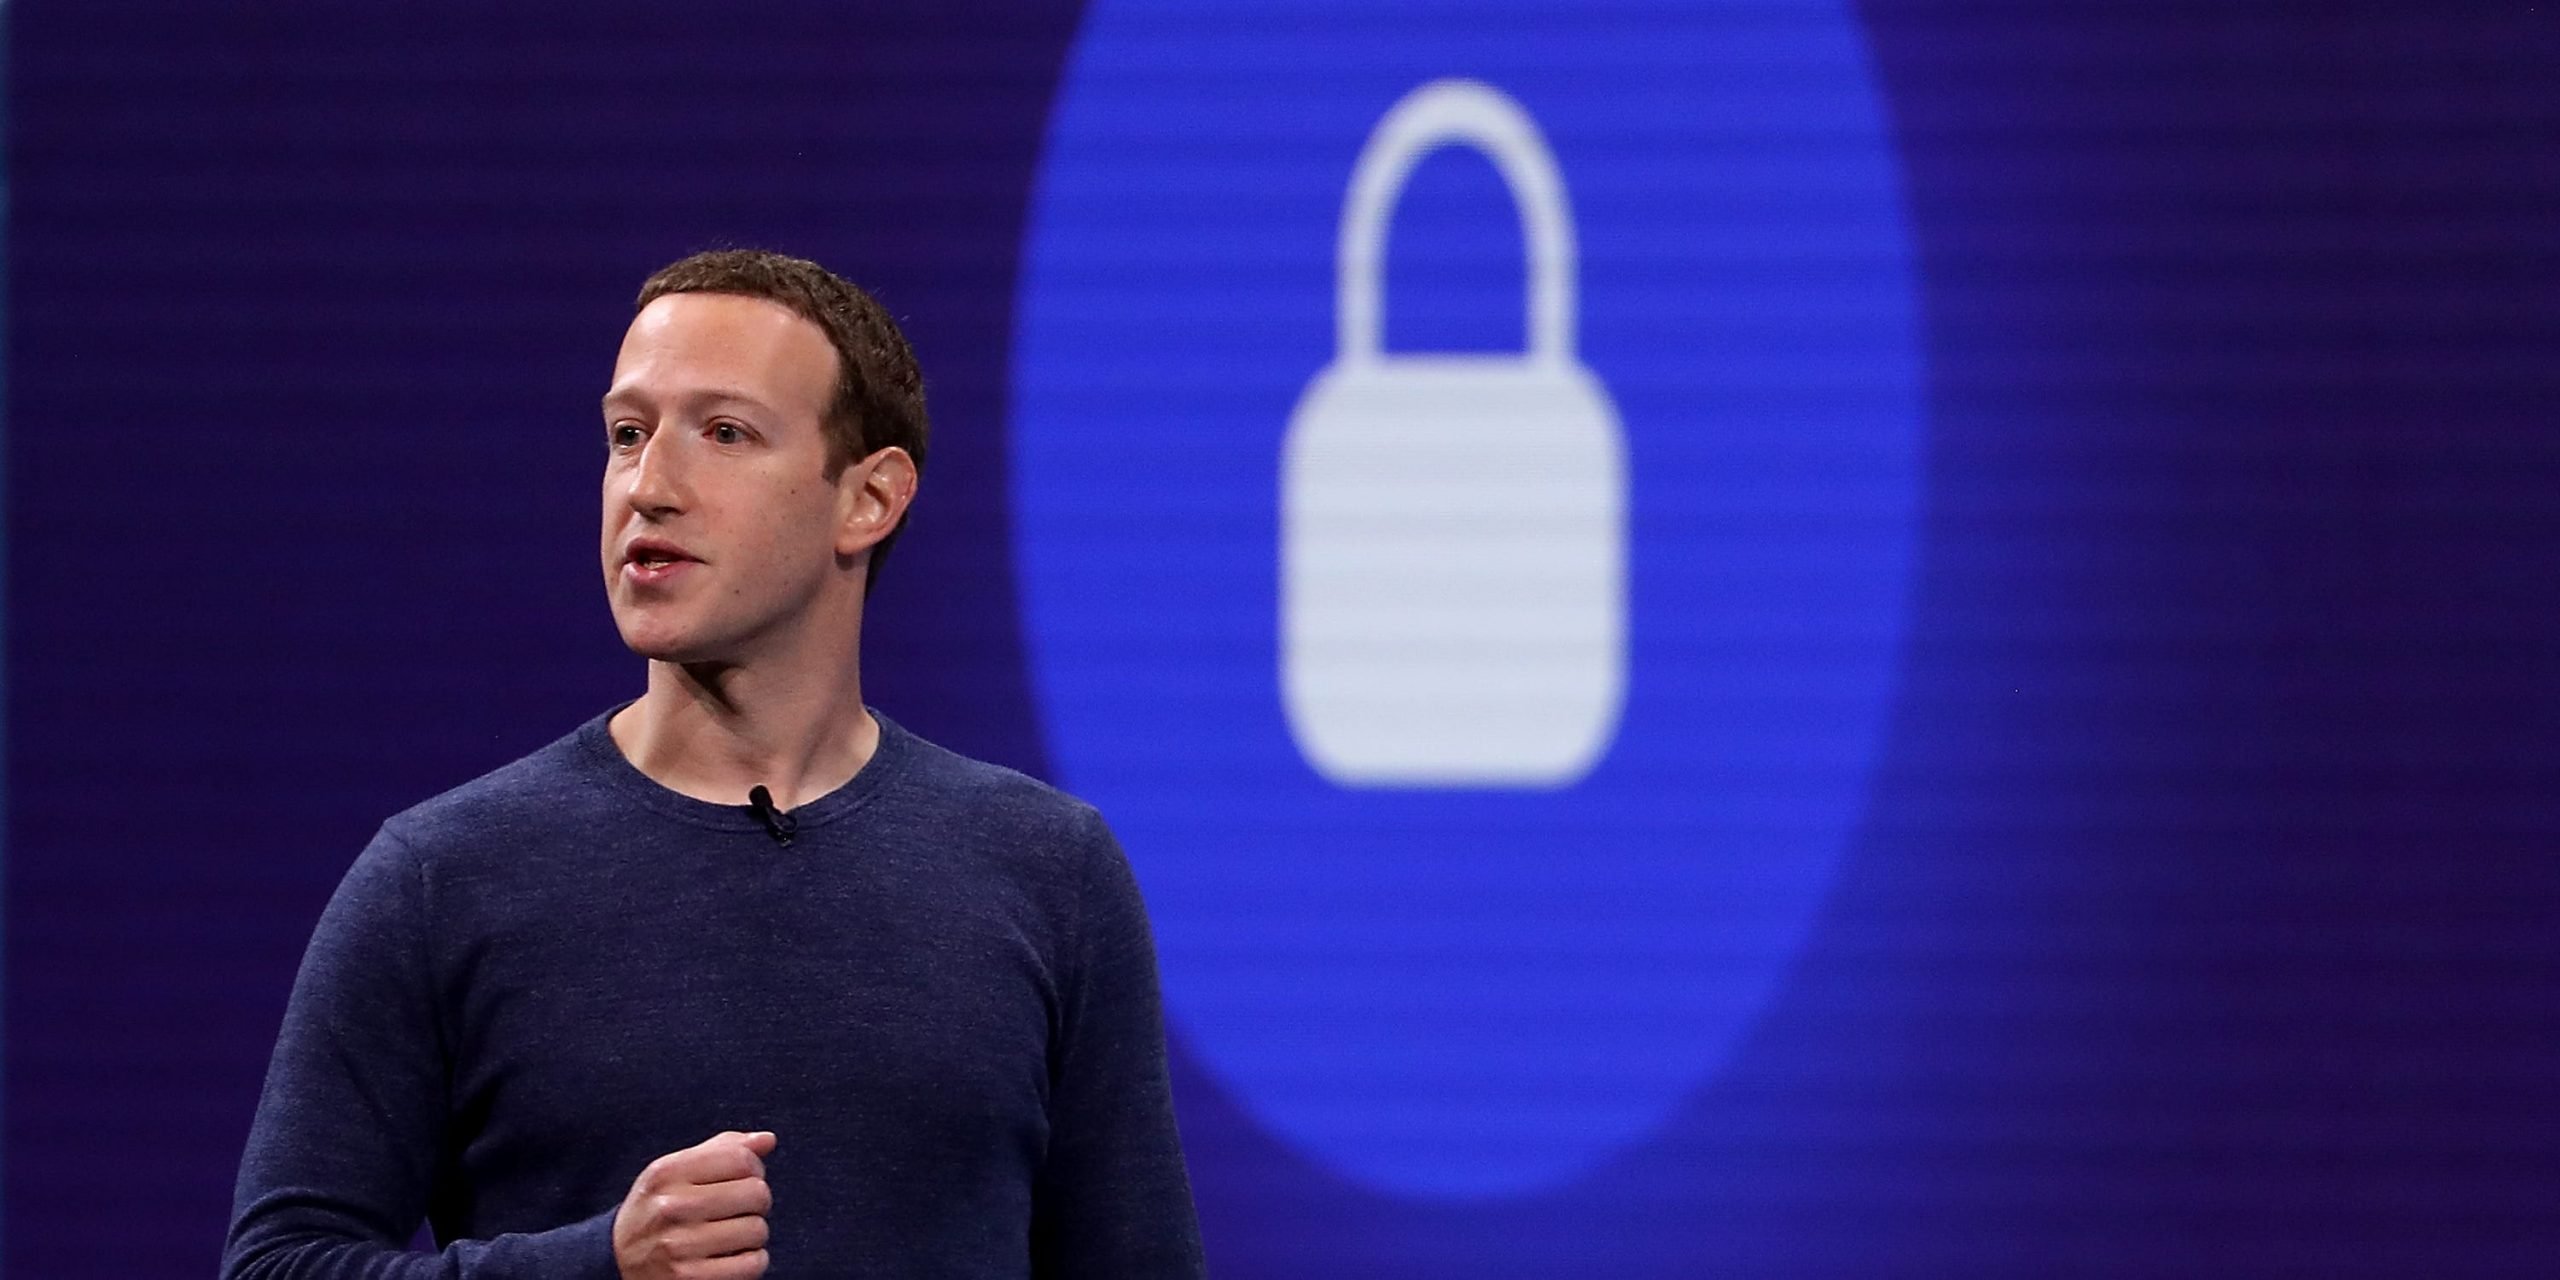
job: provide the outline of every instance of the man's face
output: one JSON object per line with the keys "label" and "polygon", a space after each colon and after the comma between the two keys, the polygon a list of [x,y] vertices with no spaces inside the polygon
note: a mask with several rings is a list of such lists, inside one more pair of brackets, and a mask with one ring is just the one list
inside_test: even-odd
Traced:
{"label": "man's face", "polygon": [[820,328],[776,302],[737,295],[680,292],[659,298],[640,312],[626,334],[603,405],[608,451],[603,487],[603,566],[611,609],[625,643],[645,657],[672,662],[736,662],[797,629],[826,591],[844,588],[847,571],[838,546],[860,463],[832,483],[824,477],[827,451],[820,420],[835,384],[838,356]]}

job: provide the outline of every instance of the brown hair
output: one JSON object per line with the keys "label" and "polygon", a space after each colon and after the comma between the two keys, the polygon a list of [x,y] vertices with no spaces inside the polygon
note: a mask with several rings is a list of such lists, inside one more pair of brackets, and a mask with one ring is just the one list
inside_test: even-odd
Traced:
{"label": "brown hair", "polygon": [[[699,252],[662,268],[644,281],[635,304],[635,311],[670,293],[703,292],[749,296],[777,302],[820,327],[838,354],[838,377],[821,422],[827,443],[825,478],[833,482],[852,461],[888,447],[904,448],[921,474],[929,432],[921,376],[912,350],[894,320],[871,295],[812,261],[761,250],[734,249]],[[865,590],[875,578],[906,521],[871,549]]]}

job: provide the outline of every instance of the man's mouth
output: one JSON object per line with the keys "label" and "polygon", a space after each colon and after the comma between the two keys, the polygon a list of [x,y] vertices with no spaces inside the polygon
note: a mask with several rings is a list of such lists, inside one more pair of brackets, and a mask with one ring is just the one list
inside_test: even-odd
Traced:
{"label": "man's mouth", "polygon": [[631,544],[626,551],[626,563],[643,568],[658,568],[672,563],[693,561],[697,558],[672,545],[653,541],[644,541]]}
{"label": "man's mouth", "polygon": [[687,571],[687,566],[699,562],[697,558],[672,544],[651,539],[634,541],[625,550],[625,571],[631,583],[644,587],[653,587],[671,583]]}

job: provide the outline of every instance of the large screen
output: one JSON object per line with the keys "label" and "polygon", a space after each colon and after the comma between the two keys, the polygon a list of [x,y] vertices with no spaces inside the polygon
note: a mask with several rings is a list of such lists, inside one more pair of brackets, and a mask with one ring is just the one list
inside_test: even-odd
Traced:
{"label": "large screen", "polygon": [[2560,1242],[2560,57],[2560,17],[2531,7],[2055,6],[1604,0],[365,6],[120,3],[6,7],[5,1138],[0,1264],[28,1278],[209,1275],[283,1000],[322,903],[382,818],[534,749],[641,687],[598,590],[596,404],[640,279],[693,249],[748,244],[812,256],[875,291],[915,342],[935,425],[922,495],[864,636],[869,699],[921,735],[1092,800],[1126,848],[1153,916],[1180,1121],[1213,1274],[1230,1278],[2538,1274]]}

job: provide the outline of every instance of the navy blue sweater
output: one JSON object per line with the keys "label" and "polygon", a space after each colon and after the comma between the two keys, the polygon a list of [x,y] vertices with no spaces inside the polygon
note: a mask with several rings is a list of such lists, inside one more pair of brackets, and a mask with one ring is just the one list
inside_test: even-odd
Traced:
{"label": "navy blue sweater", "polygon": [[[606,732],[606,714],[522,760],[392,818],[357,859],[322,916],[294,987],[240,1171],[225,1277],[542,1277],[611,1280],[614,1213],[645,1164],[725,1130],[773,1130],[770,1277],[1191,1277],[1202,1273],[1197,1230],[1169,1098],[1152,942],[1127,862],[1093,809],[1041,783],[934,747],[882,718],[879,751],[849,784],[794,811],[796,838],[782,846],[748,808],[697,801],[659,785],[629,763]],[[407,1250],[422,1219],[442,1252]]]}

